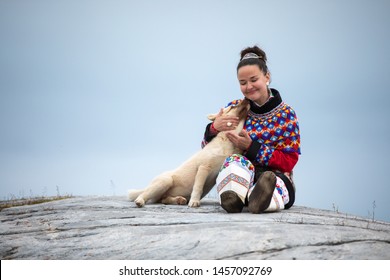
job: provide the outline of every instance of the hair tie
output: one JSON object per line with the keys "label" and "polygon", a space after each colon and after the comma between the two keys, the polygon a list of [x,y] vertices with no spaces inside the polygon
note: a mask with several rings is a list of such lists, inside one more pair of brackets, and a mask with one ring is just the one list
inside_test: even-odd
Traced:
{"label": "hair tie", "polygon": [[250,53],[245,54],[241,60],[241,61],[247,59],[253,58],[262,59],[262,56],[260,56],[254,53],[250,52]]}

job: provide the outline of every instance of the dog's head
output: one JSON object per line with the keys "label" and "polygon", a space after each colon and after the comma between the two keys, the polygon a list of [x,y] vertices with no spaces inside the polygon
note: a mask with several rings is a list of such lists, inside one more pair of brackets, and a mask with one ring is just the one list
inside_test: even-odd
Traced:
{"label": "dog's head", "polygon": [[[250,104],[248,99],[244,98],[246,99],[241,100],[237,105],[232,105],[227,107],[223,109],[223,111],[222,115],[237,116],[241,121],[241,119],[245,119],[250,108]],[[212,121],[214,121],[218,114],[219,113],[215,114],[212,114],[208,115],[208,119]]]}

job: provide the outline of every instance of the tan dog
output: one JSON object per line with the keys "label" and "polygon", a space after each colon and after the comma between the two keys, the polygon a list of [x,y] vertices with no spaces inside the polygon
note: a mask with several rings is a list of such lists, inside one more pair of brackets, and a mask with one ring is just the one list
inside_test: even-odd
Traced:
{"label": "tan dog", "polygon": [[[135,202],[138,207],[143,207],[147,201],[156,202],[161,202],[165,204],[180,204],[185,205],[190,198],[188,205],[191,207],[196,207],[200,206],[200,199],[208,193],[216,183],[216,179],[220,169],[225,159],[229,156],[235,153],[242,153],[242,150],[235,148],[233,144],[228,140],[224,132],[220,132],[216,137],[201,150],[191,157],[175,170],[166,172],[160,175],[153,180],[148,187],[143,190],[133,190],[129,191],[129,199]],[[245,99],[236,106],[229,106],[223,110],[223,115],[235,116],[239,117],[239,124],[235,130],[238,134],[242,130],[249,107],[249,102]],[[216,119],[217,114],[207,116],[212,121]]]}

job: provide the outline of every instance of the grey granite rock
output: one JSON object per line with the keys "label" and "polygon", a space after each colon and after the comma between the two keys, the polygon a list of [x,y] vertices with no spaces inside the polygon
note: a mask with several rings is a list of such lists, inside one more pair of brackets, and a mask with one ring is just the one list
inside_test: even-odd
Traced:
{"label": "grey granite rock", "polygon": [[64,200],[28,206],[22,206],[5,209],[0,212],[0,255],[1,259],[139,259],[301,259],[390,259],[390,223],[375,221],[336,212],[296,206],[281,212],[255,215],[245,211],[238,214],[227,214],[213,199],[204,199],[200,208],[190,208],[183,206],[156,204],[138,208],[124,197],[76,197]]}

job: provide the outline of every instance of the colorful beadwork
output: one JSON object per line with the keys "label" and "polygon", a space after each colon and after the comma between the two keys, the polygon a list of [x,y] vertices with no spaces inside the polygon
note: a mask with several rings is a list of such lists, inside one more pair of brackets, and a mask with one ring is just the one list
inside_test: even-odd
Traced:
{"label": "colorful beadwork", "polygon": [[221,171],[222,170],[227,167],[233,162],[241,163],[240,164],[241,166],[246,168],[251,171],[254,172],[255,168],[253,164],[244,156],[238,154],[234,154],[226,158],[226,159],[224,163],[221,167]]}
{"label": "colorful beadwork", "polygon": [[[290,106],[283,102],[282,102],[272,110],[263,114],[257,114],[249,110],[244,126],[244,127],[253,141],[256,141],[262,144],[262,148],[259,151],[254,162],[256,164],[258,163],[263,166],[267,166],[274,150],[278,150],[289,153],[295,152],[300,154],[300,137],[299,126],[295,111]],[[234,100],[227,105],[230,106],[234,106],[240,102],[240,100]]]}

